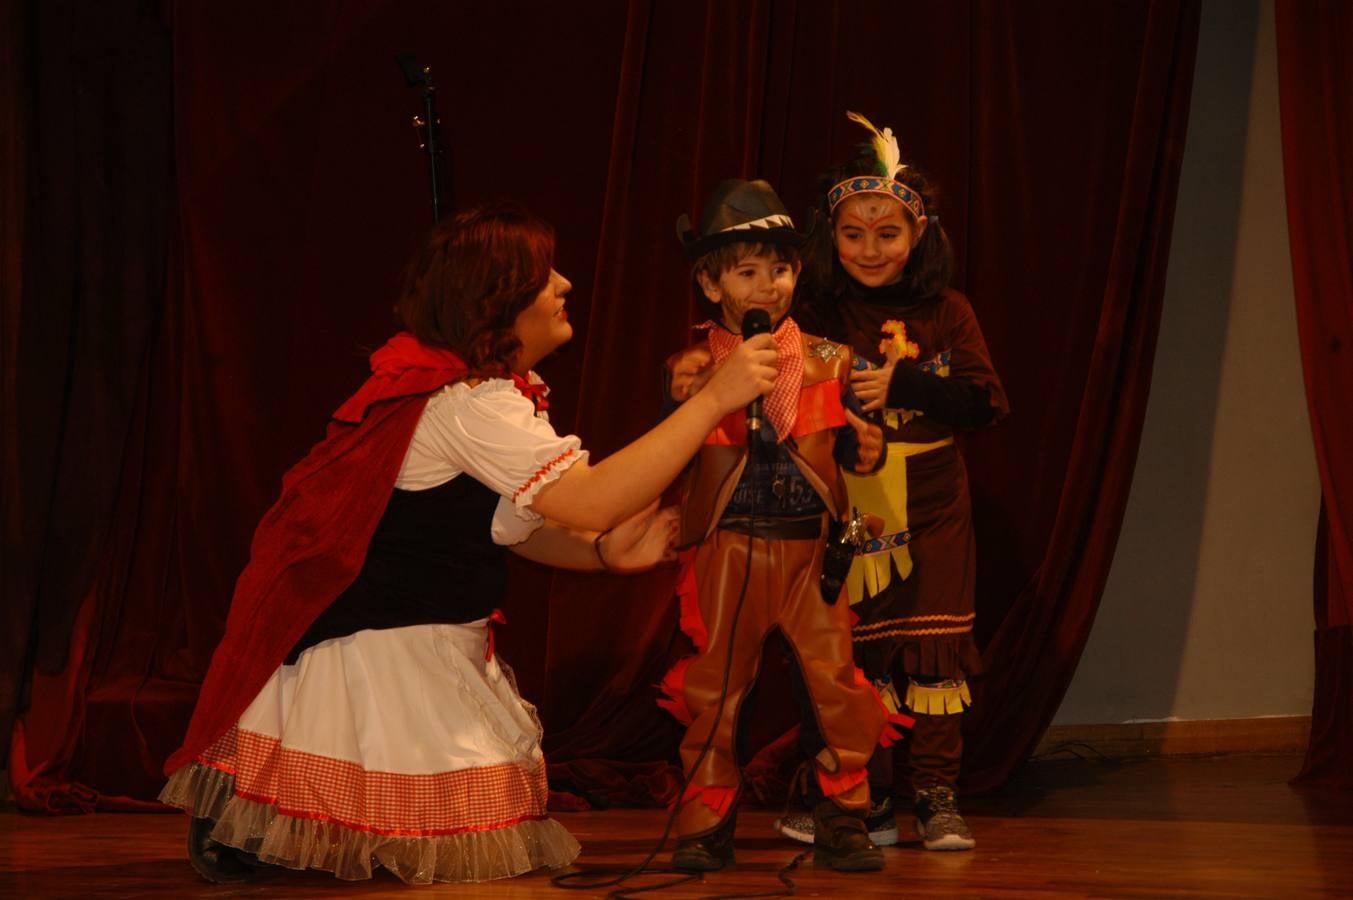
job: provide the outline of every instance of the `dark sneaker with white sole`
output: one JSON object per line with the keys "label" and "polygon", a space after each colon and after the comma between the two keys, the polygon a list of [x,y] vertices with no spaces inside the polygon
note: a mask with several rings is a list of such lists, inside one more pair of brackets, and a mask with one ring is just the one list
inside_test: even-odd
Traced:
{"label": "dark sneaker with white sole", "polygon": [[[869,837],[873,844],[880,847],[896,845],[899,841],[899,831],[891,797],[885,795],[878,802],[871,804],[871,809],[865,821]],[[810,844],[814,842],[815,829],[813,815],[808,812],[787,813],[775,821],[773,827],[784,836],[802,843]]]}
{"label": "dark sneaker with white sole", "polygon": [[917,792],[915,801],[916,829],[927,850],[946,851],[962,851],[974,849],[976,843],[969,828],[958,810],[953,790],[945,786],[939,786]]}

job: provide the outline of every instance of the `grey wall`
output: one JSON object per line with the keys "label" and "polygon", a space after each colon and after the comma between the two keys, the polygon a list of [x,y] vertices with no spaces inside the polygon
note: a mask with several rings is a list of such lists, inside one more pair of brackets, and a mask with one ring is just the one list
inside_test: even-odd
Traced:
{"label": "grey wall", "polygon": [[1282,179],[1274,19],[1271,0],[1208,0],[1203,4],[1201,35],[1160,334],[1143,437],[1124,525],[1105,593],[1085,654],[1055,721],[1062,725],[1174,718],[1207,719],[1310,714],[1313,677],[1312,558],[1320,490],[1306,411],[1294,309]]}

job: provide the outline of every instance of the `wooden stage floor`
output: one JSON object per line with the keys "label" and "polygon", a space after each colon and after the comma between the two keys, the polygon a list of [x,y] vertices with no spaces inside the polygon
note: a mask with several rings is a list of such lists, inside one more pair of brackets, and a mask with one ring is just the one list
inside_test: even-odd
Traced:
{"label": "wooden stage floor", "polygon": [[[1113,761],[1070,758],[1030,763],[999,795],[969,799],[962,805],[980,843],[970,853],[927,853],[915,842],[888,849],[884,872],[846,875],[813,868],[809,860],[793,874],[800,896],[856,898],[911,897],[1353,897],[1353,793],[1295,789],[1285,783],[1300,765],[1299,757],[1284,755]],[[212,897],[219,898],[364,897],[552,898],[604,896],[605,891],[561,891],[542,874],[482,885],[440,885],[411,889],[384,873],[367,883],[343,883],[323,874],[282,872],[269,879],[236,886],[212,886],[198,880],[183,856],[185,821],[181,816],[108,814],[63,818],[24,816],[11,809],[0,811],[0,897]],[[751,809],[740,813],[736,866],[696,883],[643,896],[679,900],[721,893],[775,890],[775,872],[801,849],[770,831],[777,811]],[[586,864],[631,864],[642,858],[661,831],[665,814],[654,810],[616,810],[559,816],[582,843]]]}

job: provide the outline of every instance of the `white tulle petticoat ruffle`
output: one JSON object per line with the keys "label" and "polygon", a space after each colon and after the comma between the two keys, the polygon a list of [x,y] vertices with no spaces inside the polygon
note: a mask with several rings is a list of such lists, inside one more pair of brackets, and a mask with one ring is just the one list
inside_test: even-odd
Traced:
{"label": "white tulle petticoat ruffle", "polygon": [[542,868],[557,868],[570,864],[579,854],[579,845],[563,826],[550,818],[530,819],[500,828],[449,834],[404,836],[357,830],[332,822],[289,816],[274,806],[235,796],[233,775],[195,762],[176,771],[161,795],[162,802],[217,821],[212,838],[256,855],[261,861],[294,869],[320,869],[346,880],[370,879],[375,862],[411,885],[435,882],[476,882],[511,877]]}

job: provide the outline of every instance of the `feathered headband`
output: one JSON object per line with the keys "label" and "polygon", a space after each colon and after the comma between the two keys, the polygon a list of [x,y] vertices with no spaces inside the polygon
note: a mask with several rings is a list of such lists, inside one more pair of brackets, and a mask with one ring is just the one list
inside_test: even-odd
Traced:
{"label": "feathered headband", "polygon": [[837,184],[827,192],[829,208],[832,212],[846,197],[860,193],[882,194],[897,200],[905,206],[917,221],[925,215],[924,204],[920,195],[897,179],[897,174],[907,167],[900,160],[900,152],[897,141],[891,129],[886,127],[881,131],[863,116],[852,111],[847,111],[847,118],[864,127],[874,135],[872,145],[879,164],[879,175],[865,175],[852,177]]}

